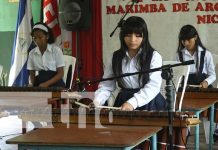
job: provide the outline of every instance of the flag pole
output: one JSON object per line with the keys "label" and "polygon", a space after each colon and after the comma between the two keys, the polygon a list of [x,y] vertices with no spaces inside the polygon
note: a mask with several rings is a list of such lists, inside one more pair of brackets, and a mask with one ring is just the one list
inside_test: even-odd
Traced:
{"label": "flag pole", "polygon": [[[43,11],[43,9],[41,9],[40,17],[40,21],[43,22],[44,18]],[[41,0],[41,8],[43,8],[43,0]]]}

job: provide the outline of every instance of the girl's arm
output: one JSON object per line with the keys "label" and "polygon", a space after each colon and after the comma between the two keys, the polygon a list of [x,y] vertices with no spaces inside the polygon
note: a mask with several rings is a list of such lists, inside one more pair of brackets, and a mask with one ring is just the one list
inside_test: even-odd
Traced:
{"label": "girl's arm", "polygon": [[[107,80],[109,81],[100,82],[98,88],[95,93],[95,97],[93,102],[95,105],[96,106],[102,105],[108,100],[111,95],[111,91],[112,93],[116,88],[116,81],[114,80]],[[103,78],[114,77],[114,76],[112,68],[112,55],[108,60],[108,61],[107,65],[108,64],[104,69],[104,73]]]}
{"label": "girl's arm", "polygon": [[207,71],[208,77],[204,80],[202,84],[203,86],[203,87],[207,88],[206,85],[207,82],[207,85],[211,85],[216,79],[216,76],[215,67],[212,55],[209,51],[206,51],[206,55],[204,56],[206,56],[206,60],[205,64],[206,64],[205,66]]}

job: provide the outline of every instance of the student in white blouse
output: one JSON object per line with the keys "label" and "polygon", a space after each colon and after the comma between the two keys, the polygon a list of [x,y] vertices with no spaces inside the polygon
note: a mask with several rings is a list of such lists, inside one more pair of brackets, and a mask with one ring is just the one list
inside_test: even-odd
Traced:
{"label": "student in white blouse", "polygon": [[[58,47],[51,44],[55,41],[51,30],[45,23],[41,23],[39,22],[34,25],[33,29],[31,34],[34,42],[35,42],[36,46],[32,51],[30,51],[28,59],[27,68],[28,69],[30,73],[30,77],[31,85],[35,86],[44,87],[65,87],[65,83],[63,81],[64,69],[64,60],[62,50]],[[36,77],[36,71],[40,72],[39,73]]]}
{"label": "student in white blouse", "polygon": [[188,84],[195,85],[199,85],[203,88],[207,88],[212,86],[210,85],[216,80],[215,65],[214,65],[212,56],[211,52],[206,49],[203,45],[201,41],[198,33],[194,26],[190,25],[186,25],[181,28],[179,35],[179,43],[177,51],[177,60],[181,61],[181,62],[190,60],[194,60],[196,64],[192,64],[190,67],[190,72],[188,80]]}
{"label": "student in white blouse", "polygon": [[[39,22],[34,25],[31,34],[32,38],[36,45],[34,49],[30,51],[27,64],[27,69],[29,70],[30,76],[30,81],[29,86],[48,87],[65,87],[65,83],[63,82],[64,68],[63,70],[64,65],[64,61],[63,54],[60,48],[52,44],[55,40],[52,33],[51,29],[44,23]],[[42,127],[41,123],[39,122],[32,122],[34,126],[34,130],[35,129]],[[36,72],[38,72],[38,76],[37,74]]]}
{"label": "student in white blouse", "polygon": [[[183,61],[194,60],[195,62],[194,64],[190,65],[190,72],[187,84],[190,85],[196,85],[201,88],[208,88],[212,87],[212,83],[216,80],[215,65],[214,66],[212,55],[210,51],[208,51],[202,43],[198,33],[195,27],[191,25],[184,25],[181,29],[179,35],[179,44],[177,50],[177,60],[183,62]],[[187,138],[185,137],[187,128],[181,128],[176,131],[179,137],[180,133],[183,133],[183,139]],[[207,114],[207,110],[200,114],[205,117],[206,117]],[[179,146],[181,144],[175,143]],[[189,88],[186,89],[189,90]]]}
{"label": "student in white blouse", "polygon": [[[154,50],[149,41],[148,34],[147,26],[144,20],[140,17],[135,16],[131,16],[126,20],[121,28],[120,35],[120,49],[114,52],[105,68],[103,78],[113,77],[118,76],[125,73],[130,73],[148,70],[150,69],[157,68],[162,66],[162,58],[160,54],[155,50]],[[161,84],[162,82],[161,71],[157,71],[155,72],[147,73],[131,76],[120,78],[116,80],[103,81],[99,85],[98,89],[95,93],[95,97],[93,102],[96,107],[101,105],[105,105],[111,94],[116,88],[116,82],[118,85],[121,89],[114,103],[114,107],[121,107],[121,110],[132,110],[136,109],[145,110],[166,110],[166,101],[160,93]]]}

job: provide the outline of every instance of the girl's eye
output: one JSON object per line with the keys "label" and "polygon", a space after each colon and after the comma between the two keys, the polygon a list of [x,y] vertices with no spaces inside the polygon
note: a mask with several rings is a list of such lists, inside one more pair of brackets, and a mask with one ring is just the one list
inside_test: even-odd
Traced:
{"label": "girl's eye", "polygon": [[131,34],[126,34],[126,37],[131,37]]}
{"label": "girl's eye", "polygon": [[43,39],[45,37],[39,36],[37,37],[32,37],[33,40],[39,39]]}
{"label": "girl's eye", "polygon": [[136,37],[142,37],[142,35],[140,34],[128,34],[124,35],[127,37],[131,37],[133,35]]}
{"label": "girl's eye", "polygon": [[142,35],[140,34],[136,34],[136,37],[142,37]]}

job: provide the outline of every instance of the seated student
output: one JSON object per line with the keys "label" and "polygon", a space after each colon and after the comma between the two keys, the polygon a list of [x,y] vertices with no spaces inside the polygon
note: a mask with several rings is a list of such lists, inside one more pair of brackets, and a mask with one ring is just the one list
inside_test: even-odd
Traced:
{"label": "seated student", "polygon": [[190,25],[186,25],[181,28],[179,35],[179,45],[177,51],[177,60],[183,62],[183,61],[194,60],[195,64],[190,65],[190,72],[187,85],[188,84],[193,85],[199,85],[203,88],[207,88],[213,85],[210,85],[216,80],[215,65],[214,65],[212,56],[211,52],[206,49],[203,45],[201,41],[197,31],[194,26]]}
{"label": "seated student", "polygon": [[[65,87],[65,84],[63,80],[64,70],[63,68],[65,64],[64,65],[64,60],[62,50],[58,47],[54,45],[51,44],[54,43],[54,38],[51,30],[46,24],[42,23],[36,23],[33,27],[31,34],[34,42],[35,42],[36,46],[33,50],[30,51],[27,64],[27,69],[29,70],[30,76],[30,86],[47,87]],[[36,129],[42,126],[39,122],[33,122],[33,123]],[[35,73],[38,72],[38,75]]]}
{"label": "seated student", "polygon": [[[188,80],[188,84],[200,85],[203,88],[208,88],[212,87],[212,83],[216,80],[216,76],[215,67],[213,59],[211,52],[206,49],[203,45],[201,41],[197,31],[193,26],[189,25],[184,25],[186,26],[183,26],[180,32],[179,39],[179,46],[177,52],[177,59],[181,61],[184,61],[193,59],[195,60],[195,64],[191,65],[189,78]],[[217,138],[218,136],[218,127],[216,127],[214,134]],[[207,116],[207,111],[204,111],[202,114],[203,117]],[[216,107],[217,110],[217,104],[215,107]],[[218,122],[216,119],[215,122]]]}
{"label": "seated student", "polygon": [[[149,41],[148,37],[148,33],[147,26],[144,20],[140,17],[135,16],[131,16],[126,20],[121,28],[120,35],[120,42],[121,46],[120,49],[114,52],[112,57],[104,70],[104,74],[103,78],[113,77],[118,76],[125,73],[131,73],[135,72],[148,70],[153,68],[162,67],[162,58],[160,54],[155,50],[154,50]],[[109,98],[111,93],[116,89],[116,81],[121,89],[114,103],[114,107],[121,107],[121,110],[132,110],[136,109],[149,110],[162,110],[166,109],[166,101],[162,95],[161,96],[160,91],[162,80],[161,75],[161,71],[157,71],[155,72],[147,73],[121,78],[114,80],[105,81],[100,83],[98,89],[95,93],[95,97],[93,102],[95,106],[104,105]]]}
{"label": "seated student", "polygon": [[[125,73],[141,72],[147,70],[154,68],[162,67],[162,58],[160,54],[152,47],[149,41],[148,31],[147,26],[144,20],[140,17],[135,16],[131,16],[126,20],[121,28],[120,33],[120,49],[114,52],[105,68],[103,78],[113,77],[121,75]],[[96,107],[100,105],[104,105],[109,98],[111,94],[116,88],[116,82],[121,89],[118,95],[115,100],[114,107],[121,107],[121,110],[126,111],[131,111],[136,109],[141,110],[158,110],[166,110],[167,103],[163,96],[160,93],[161,84],[162,82],[161,71],[157,71],[155,72],[147,73],[125,77],[114,80],[105,81],[100,83],[96,92],[95,93],[95,97],[93,102]],[[138,147],[146,147],[147,143],[146,145],[143,144]]]}
{"label": "seated student", "polygon": [[[184,25],[181,29],[179,35],[179,43],[177,51],[177,60],[183,62],[183,61],[194,60],[195,64],[190,65],[190,72],[187,83],[189,85],[197,85],[201,88],[205,88],[212,87],[212,83],[216,80],[215,65],[214,65],[212,56],[211,52],[206,49],[203,45],[201,41],[198,33],[194,26],[190,25]],[[183,129],[183,133],[186,134],[185,129]],[[177,130],[178,134],[182,132],[181,131]],[[201,115],[205,116],[205,113]]]}
{"label": "seated student", "polygon": [[[65,84],[62,78],[63,78],[64,72],[64,62],[62,50],[58,47],[54,45],[51,44],[54,43],[54,38],[51,30],[46,24],[42,23],[36,23],[34,26],[31,34],[34,42],[35,42],[36,46],[29,54],[29,56],[27,66],[28,71],[29,69],[30,77],[30,84],[34,86],[45,87],[65,87]],[[36,71],[38,71],[38,75],[36,77]]]}

